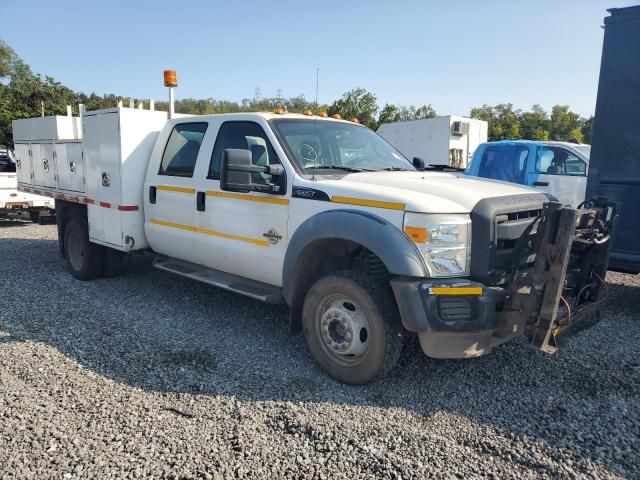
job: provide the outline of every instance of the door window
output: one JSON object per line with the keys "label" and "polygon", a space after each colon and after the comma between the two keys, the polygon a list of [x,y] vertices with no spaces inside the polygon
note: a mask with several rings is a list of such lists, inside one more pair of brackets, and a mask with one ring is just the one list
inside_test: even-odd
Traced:
{"label": "door window", "polygon": [[207,123],[183,123],[175,126],[170,135],[162,157],[159,174],[164,175],[187,177],[192,177],[201,143],[208,125]]}
{"label": "door window", "polygon": [[502,180],[510,182],[523,184],[526,170],[526,164],[528,156],[528,147],[524,146],[515,146],[517,147],[505,146],[500,147],[496,146],[487,148],[481,157],[478,169],[478,176],[481,177]]}
{"label": "door window", "polygon": [[[214,147],[207,178],[219,180],[224,149],[243,149],[250,150],[253,164],[260,166],[276,165],[281,163],[264,131],[261,126],[256,123],[247,121],[224,122],[220,128]],[[252,182],[260,184],[274,183],[280,186],[280,195],[286,192],[285,183],[286,179],[285,175],[274,177],[266,173],[252,172]]]}
{"label": "door window", "polygon": [[563,148],[559,147],[542,146],[538,148],[536,162],[536,172],[544,174],[582,176],[586,175],[586,163],[574,154]]}

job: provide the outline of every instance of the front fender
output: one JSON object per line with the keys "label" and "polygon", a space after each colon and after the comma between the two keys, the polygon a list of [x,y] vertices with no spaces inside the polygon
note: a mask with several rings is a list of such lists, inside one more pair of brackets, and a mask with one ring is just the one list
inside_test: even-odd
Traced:
{"label": "front fender", "polygon": [[397,227],[381,217],[365,212],[357,210],[340,209],[321,212],[311,217],[301,224],[290,239],[283,265],[283,295],[288,304],[292,305],[296,285],[307,255],[313,250],[314,244],[327,240],[344,239],[361,245],[379,257],[391,275],[415,277],[425,277],[427,273],[422,257],[410,239]]}

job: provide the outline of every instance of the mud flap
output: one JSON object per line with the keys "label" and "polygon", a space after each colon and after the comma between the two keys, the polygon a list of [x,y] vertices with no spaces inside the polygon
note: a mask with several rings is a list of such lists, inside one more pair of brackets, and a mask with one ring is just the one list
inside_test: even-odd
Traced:
{"label": "mud flap", "polygon": [[508,317],[524,319],[524,334],[533,346],[548,353],[554,353],[558,347],[558,338],[592,325],[598,321],[597,305],[601,302],[611,243],[611,228],[615,215],[614,206],[602,199],[589,203],[588,208],[578,209],[563,207],[558,203],[548,203],[544,205],[536,233],[522,243],[521,248],[528,241],[535,254],[534,265],[522,273],[516,268],[510,286],[511,293],[503,311]]}

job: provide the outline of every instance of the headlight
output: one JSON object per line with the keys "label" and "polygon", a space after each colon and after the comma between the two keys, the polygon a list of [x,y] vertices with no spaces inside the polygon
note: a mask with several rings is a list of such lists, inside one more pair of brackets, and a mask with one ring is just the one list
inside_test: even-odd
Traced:
{"label": "headlight", "polygon": [[471,232],[471,222],[468,214],[432,214],[406,213],[404,219],[404,231],[412,240],[423,256],[428,270],[431,277],[441,277],[464,276],[469,275]]}

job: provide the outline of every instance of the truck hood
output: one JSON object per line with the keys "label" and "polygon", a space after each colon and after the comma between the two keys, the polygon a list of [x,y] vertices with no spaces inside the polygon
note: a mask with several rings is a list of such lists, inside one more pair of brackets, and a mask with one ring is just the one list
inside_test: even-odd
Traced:
{"label": "truck hood", "polygon": [[406,211],[430,213],[470,213],[477,203],[484,198],[523,194],[541,193],[535,189],[507,182],[487,179],[481,179],[460,174],[440,172],[390,171],[366,172],[349,174],[337,179],[323,179],[315,181],[314,187],[326,186],[327,193],[331,195],[354,197],[370,200],[404,203]]}

